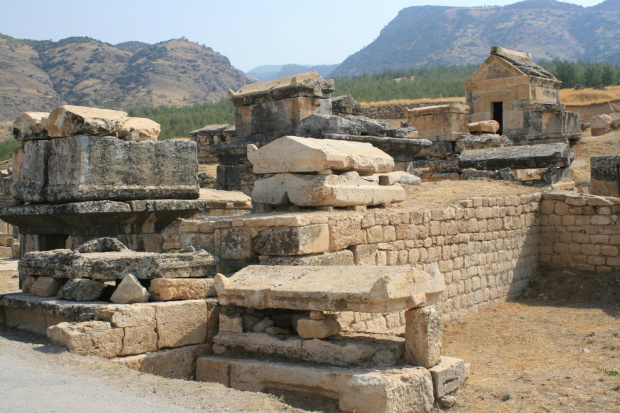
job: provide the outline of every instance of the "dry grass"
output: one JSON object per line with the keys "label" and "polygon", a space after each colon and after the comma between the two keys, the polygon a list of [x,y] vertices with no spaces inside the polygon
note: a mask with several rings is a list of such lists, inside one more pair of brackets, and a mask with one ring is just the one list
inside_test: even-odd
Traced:
{"label": "dry grass", "polygon": [[571,89],[562,89],[560,92],[561,102],[566,105],[589,105],[602,103],[606,103],[611,101],[620,100],[620,86],[610,86],[605,90],[597,90],[589,88],[579,90]]}
{"label": "dry grass", "polygon": [[447,97],[445,98],[431,98],[409,99],[401,99],[386,101],[364,102],[360,102],[362,107],[377,106],[397,105],[402,104],[409,104],[424,103],[428,102],[432,103],[445,102],[452,102],[465,103],[465,97]]}

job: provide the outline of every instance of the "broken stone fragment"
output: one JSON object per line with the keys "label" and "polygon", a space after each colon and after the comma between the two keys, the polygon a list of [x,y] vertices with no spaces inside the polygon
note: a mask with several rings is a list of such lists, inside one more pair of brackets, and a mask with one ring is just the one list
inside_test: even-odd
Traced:
{"label": "broken stone fragment", "polygon": [[388,204],[394,202],[402,202],[405,198],[406,193],[405,189],[398,185],[388,186],[380,186],[375,183],[366,181],[360,177],[357,172],[352,171],[339,175],[311,175],[289,174],[278,174],[272,177],[256,181],[252,193],[252,200],[256,203],[275,205],[296,205],[306,207],[313,207],[328,206],[343,207],[361,205],[375,205]]}
{"label": "broken stone fragment", "polygon": [[27,276],[22,283],[22,288],[21,288],[24,293],[30,293],[31,288],[32,286],[36,281],[36,277],[31,276]]}
{"label": "broken stone fragment", "polygon": [[297,332],[299,336],[305,339],[321,339],[335,335],[341,331],[341,327],[335,317],[331,316],[324,319],[301,318],[297,322]]}
{"label": "broken stone fragment", "polygon": [[39,276],[30,288],[30,294],[39,296],[48,297],[55,296],[58,292],[61,286],[60,282],[51,277],[47,276]]}
{"label": "broken stone fragment", "polygon": [[70,279],[60,289],[58,292],[58,297],[69,300],[80,301],[95,301],[99,299],[104,288],[104,283],[101,281],[86,279]]}
{"label": "broken stone fragment", "polygon": [[283,173],[318,172],[326,170],[347,171],[353,170],[365,174],[391,171],[395,165],[392,157],[368,143],[325,139],[304,138],[295,136],[284,136],[258,149],[253,145],[248,146],[247,159],[252,163],[254,173],[264,174],[269,173]]}
{"label": "broken stone fragment", "polygon": [[569,167],[574,158],[574,153],[567,143],[552,143],[550,144],[545,144],[499,147],[495,148],[464,150],[459,156],[459,166],[461,169],[470,168],[481,170],[497,170],[508,167],[514,169],[540,168],[551,167]]}
{"label": "broken stone fragment", "polygon": [[252,331],[256,333],[260,333],[264,332],[266,328],[274,326],[274,321],[268,317],[265,317],[253,327]]}
{"label": "broken stone fragment", "polygon": [[149,294],[146,288],[144,288],[133,274],[127,274],[115,290],[110,299],[111,302],[119,304],[126,304],[146,302],[149,298]]}
{"label": "broken stone fragment", "polygon": [[49,136],[53,138],[60,137],[66,137],[78,135],[99,136],[115,136],[128,117],[126,113],[121,111],[69,105],[64,105],[51,112],[43,124]]}
{"label": "broken stone fragment", "polygon": [[108,358],[115,357],[121,353],[123,346],[123,342],[124,330],[113,328],[108,322],[102,321],[92,321],[88,322],[76,323],[63,322],[47,328],[47,336],[53,341],[62,344],[71,352],[82,355],[90,355]]}
{"label": "broken stone fragment", "polygon": [[129,250],[121,241],[116,238],[106,237],[102,237],[87,242],[79,246],[76,250],[80,253],[107,252],[114,252],[125,251]]}
{"label": "broken stone fragment", "polygon": [[500,126],[498,122],[494,120],[488,120],[486,121],[482,121],[470,123],[468,124],[469,132],[473,134],[481,134],[485,133],[496,134],[498,131]]}
{"label": "broken stone fragment", "polygon": [[612,117],[607,114],[600,114],[591,117],[590,120],[591,130],[592,136],[597,136],[605,134],[611,132],[611,125],[613,121]]}
{"label": "broken stone fragment", "polygon": [[230,315],[222,311],[219,315],[219,323],[218,332],[227,333],[242,333],[243,329],[242,316],[238,315]]}
{"label": "broken stone fragment", "polygon": [[265,333],[271,335],[289,335],[290,331],[287,329],[274,326],[270,327],[265,328]]}
{"label": "broken stone fragment", "polygon": [[386,176],[388,181],[388,185],[395,185],[399,184],[404,185],[420,185],[422,181],[419,177],[413,174],[403,171],[395,171],[384,174],[376,174],[368,176],[364,176],[363,179],[372,182],[380,183],[380,176]]}
{"label": "broken stone fragment", "polygon": [[462,359],[451,357],[441,357],[439,364],[429,369],[432,378],[435,398],[438,399],[453,392],[462,386],[465,380],[466,371],[464,362]]}
{"label": "broken stone fragment", "polygon": [[150,141],[157,141],[157,138],[161,130],[161,125],[152,120],[147,118],[129,117],[125,123],[123,124],[118,133],[118,137],[122,140],[140,142],[149,140]]}
{"label": "broken stone fragment", "polygon": [[45,139],[49,138],[41,123],[50,115],[46,112],[24,112],[18,116],[13,125],[13,135],[15,139],[23,141],[24,140]]}

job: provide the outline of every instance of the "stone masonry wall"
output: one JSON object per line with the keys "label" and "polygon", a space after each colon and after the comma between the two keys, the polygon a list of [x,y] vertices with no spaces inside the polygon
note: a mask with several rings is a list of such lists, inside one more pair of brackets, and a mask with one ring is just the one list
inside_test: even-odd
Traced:
{"label": "stone masonry wall", "polygon": [[426,106],[430,106],[454,103],[447,101],[445,102],[427,102],[407,104],[385,105],[376,105],[362,108],[362,114],[360,115],[373,119],[401,119],[406,122],[408,116],[407,109],[412,109]]}
{"label": "stone masonry wall", "polygon": [[[538,212],[541,193],[469,199],[452,206],[428,210],[395,208],[360,211],[345,211],[254,214],[238,217],[216,218],[208,220],[180,220],[164,231],[164,249],[179,249],[190,245],[210,251],[221,259],[221,272],[231,272],[253,263],[276,265],[412,265],[426,271],[436,266],[446,278],[446,288],[438,306],[446,323],[453,322],[484,307],[495,305],[520,294],[535,273],[539,259],[539,238],[540,222]],[[379,331],[396,330],[405,324],[397,313],[383,318],[366,314],[343,314],[345,323],[353,330]]]}
{"label": "stone masonry wall", "polygon": [[552,192],[546,194],[541,204],[541,249],[540,260],[541,264],[552,267],[571,267],[583,271],[620,271],[619,251],[620,247],[620,199],[563,192]]}

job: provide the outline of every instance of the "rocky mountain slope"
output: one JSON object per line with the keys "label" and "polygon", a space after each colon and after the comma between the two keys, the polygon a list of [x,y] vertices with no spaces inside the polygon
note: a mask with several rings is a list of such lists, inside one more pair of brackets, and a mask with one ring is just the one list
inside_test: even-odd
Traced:
{"label": "rocky mountain slope", "polygon": [[115,45],[84,37],[69,38],[55,42],[20,40],[0,35],[0,137],[6,135],[9,126],[19,113],[27,110],[48,111],[63,103],[79,105],[125,109],[133,106],[180,105],[217,101],[226,95],[227,89],[237,89],[254,80],[232,66],[227,58],[207,47],[181,39],[175,39],[153,45],[139,42],[127,42]]}
{"label": "rocky mountain slope", "polygon": [[418,6],[404,9],[383,29],[376,40],[358,52],[350,56],[333,72],[331,76],[350,76],[381,71],[385,69],[400,69],[427,65],[450,64],[479,64],[487,57],[491,45],[500,45],[508,48],[531,52],[536,59],[560,59],[597,61],[620,64],[620,0],[607,0],[598,5],[586,8],[553,0],[527,0],[507,6],[471,7]]}
{"label": "rocky mountain slope", "polygon": [[325,78],[329,78],[333,70],[337,68],[339,64],[327,65],[309,65],[288,64],[284,65],[270,65],[260,66],[252,69],[245,73],[261,81],[266,81],[309,71],[316,70],[319,74]]}

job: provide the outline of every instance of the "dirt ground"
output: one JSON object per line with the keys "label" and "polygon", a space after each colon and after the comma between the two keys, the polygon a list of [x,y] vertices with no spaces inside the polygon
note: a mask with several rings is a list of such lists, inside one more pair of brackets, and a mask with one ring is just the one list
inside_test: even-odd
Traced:
{"label": "dirt ground", "polygon": [[575,159],[571,167],[574,172],[575,179],[577,186],[582,186],[589,183],[590,179],[590,157],[604,155],[616,155],[620,154],[620,131],[615,131],[604,135],[596,136],[584,135],[581,140],[574,145],[573,149],[575,153]]}

